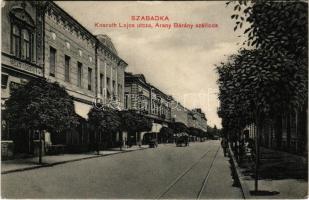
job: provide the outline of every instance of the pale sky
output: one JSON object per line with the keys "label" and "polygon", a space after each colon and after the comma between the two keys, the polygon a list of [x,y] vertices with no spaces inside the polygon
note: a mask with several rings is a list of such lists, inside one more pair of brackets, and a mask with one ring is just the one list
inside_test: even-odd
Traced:
{"label": "pale sky", "polygon": [[[86,1],[64,1],[56,3],[94,34],[106,34],[110,36],[118,52],[119,56],[129,64],[126,71],[136,73],[141,73],[145,75],[146,81],[152,84],[165,93],[171,95],[189,109],[200,107],[205,112],[210,126],[216,125],[221,128],[221,120],[217,114],[217,108],[219,104],[217,97],[218,87],[216,83],[217,77],[215,69],[215,65],[226,59],[228,55],[236,53],[240,46],[236,44],[245,38],[237,37],[241,32],[233,32],[234,22],[230,17],[233,13],[233,9],[226,6],[224,1],[200,1],[188,2],[184,1],[176,2],[172,1],[164,2],[128,2],[118,1],[114,2]],[[205,23],[218,24],[218,28],[190,29],[178,29],[174,28],[170,29],[159,28],[145,29],[137,28],[131,29],[119,28],[101,28],[95,27],[95,23],[149,23],[146,21],[135,22],[130,20],[131,16],[146,16],[168,16],[169,21],[159,21],[159,23]]]}

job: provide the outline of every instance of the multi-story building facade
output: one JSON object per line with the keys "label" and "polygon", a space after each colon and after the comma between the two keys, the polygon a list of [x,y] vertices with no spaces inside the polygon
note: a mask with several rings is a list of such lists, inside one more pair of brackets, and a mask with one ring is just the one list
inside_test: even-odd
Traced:
{"label": "multi-story building facade", "polygon": [[188,126],[188,115],[190,111],[190,110],[185,107],[179,102],[173,99],[171,102],[171,118],[173,122],[180,122]]}
{"label": "multi-story building facade", "polygon": [[[54,3],[48,3],[46,10],[44,27],[45,43],[45,67],[44,74],[47,79],[51,81],[57,81],[59,84],[64,85],[69,94],[73,96],[75,100],[76,109],[78,114],[86,117],[93,101],[96,97],[95,82],[95,77],[96,63],[95,59],[96,55],[96,38],[68,14]],[[80,112],[82,105],[84,108],[84,112]]]}
{"label": "multi-story building facade", "polygon": [[[45,37],[45,77],[52,81],[56,81],[65,86],[70,95],[74,98],[75,109],[77,114],[87,119],[87,115],[94,103],[100,102],[119,109],[123,109],[124,85],[124,71],[127,64],[120,58],[110,38],[105,35],[100,35],[94,36],[78,22],[62,9],[54,3],[50,2],[46,4],[45,15],[44,31]],[[87,133],[81,132],[77,134],[69,133],[71,137],[67,137],[67,144],[77,144],[90,142],[83,138],[88,138]]]}
{"label": "multi-story building facade", "polygon": [[97,97],[104,103],[115,103],[111,106],[121,110],[124,109],[124,99],[125,75],[124,75],[127,65],[118,55],[117,51],[112,42],[110,37],[106,35],[97,35],[97,39],[100,41],[97,44],[96,52],[97,58],[97,81]]}
{"label": "multi-story building facade", "polygon": [[170,105],[171,97],[168,95],[167,95],[153,85],[150,85],[150,92],[151,100],[150,98],[151,106],[151,115],[156,117],[159,119],[161,119],[169,122],[171,118]]}
{"label": "multi-story building facade", "polygon": [[206,132],[207,132],[207,120],[205,115],[200,108],[195,108],[197,109],[192,109],[188,114],[188,126],[191,127],[197,128],[202,130]]}
{"label": "multi-story building facade", "polygon": [[[158,133],[163,126],[167,127],[171,119],[171,109],[170,105],[171,97],[167,95],[157,88],[147,82],[143,74],[139,74],[125,73],[125,108],[129,110],[134,110],[139,113],[144,115],[152,120],[152,128],[151,133]],[[143,140],[143,135],[146,133],[141,133],[137,140]]]}
{"label": "multi-story building facade", "polygon": [[43,33],[41,28],[37,28],[37,25],[42,21],[42,17],[40,14],[40,5],[35,2],[15,2],[2,2],[5,4],[2,8],[2,25],[1,64],[1,76],[2,84],[1,97],[2,109],[6,99],[10,97],[10,91],[20,84],[27,82],[31,78],[43,77],[43,68],[44,64],[43,59],[43,44],[42,37]]}
{"label": "multi-story building facade", "polygon": [[144,75],[140,74],[125,73],[125,108],[129,110],[135,110],[138,112],[148,116],[154,119],[161,120],[161,121],[170,122],[171,116],[170,105],[171,97],[167,95],[157,88],[150,84],[146,82]]}
{"label": "multi-story building facade", "polygon": [[[119,57],[115,48],[109,37],[105,35],[94,36],[67,13],[54,3],[49,2],[46,9],[45,20],[45,77],[53,81],[56,81],[65,86],[69,93],[74,97],[78,114],[82,115],[82,117],[86,117],[91,106],[95,100],[106,103],[112,100],[118,102],[120,110],[123,108],[124,86],[124,71],[127,64]],[[79,107],[84,108],[88,107],[88,109],[79,109]]]}
{"label": "multi-story building facade", "polygon": [[[281,114],[281,115],[274,119],[265,119],[262,125],[259,129],[259,138],[260,144],[266,147],[281,150],[299,154],[304,156],[308,150],[308,134],[307,113],[307,107],[306,105],[301,109]],[[254,139],[256,138],[257,128],[255,123],[248,124],[244,129],[249,131],[249,136]]]}
{"label": "multi-story building facade", "polygon": [[151,112],[151,100],[150,102],[151,96],[151,90],[149,85],[146,81],[144,75],[140,74],[125,73],[125,108],[129,110],[135,110],[138,112],[145,114],[150,114]]}
{"label": "multi-story building facade", "polygon": [[[129,110],[133,110],[148,117],[153,120],[151,133],[159,133],[161,128],[164,126],[167,127],[169,123],[180,122],[188,127],[192,127],[200,129],[207,132],[207,120],[205,115],[201,109],[196,109],[190,110],[185,107],[178,102],[171,96],[167,95],[157,88],[147,82],[143,74],[139,74],[125,73],[125,108]],[[144,133],[141,133],[139,139],[143,139]]]}
{"label": "multi-story building facade", "polygon": [[[50,1],[5,1],[2,10],[2,42],[1,69],[2,85],[1,96],[2,110],[5,101],[10,95],[10,91],[15,88],[20,84],[26,83],[30,78],[45,78],[50,81],[55,81],[66,88],[68,92],[74,99],[76,113],[86,119],[89,111],[95,102],[107,103],[112,104],[115,109],[123,109],[124,105],[124,72],[127,65],[119,56],[110,38],[105,35],[94,35],[54,2]],[[67,138],[67,142],[79,143],[80,140],[85,141],[78,133],[76,136],[71,136]],[[2,122],[4,133],[10,133],[4,126],[5,122]],[[7,140],[11,138],[4,134]]]}
{"label": "multi-story building facade", "polygon": [[[1,122],[2,128],[1,134],[2,158],[4,159],[13,156],[13,147],[18,150],[27,150],[27,147],[18,140],[13,142],[12,139],[15,138],[13,126],[6,122],[5,102],[9,97],[11,92],[21,84],[26,83],[29,79],[36,78],[42,78],[44,75],[44,64],[43,47],[44,45],[42,24],[43,18],[41,14],[41,4],[36,2],[29,2],[25,1],[21,2],[13,1],[2,2],[2,11],[1,32],[2,36],[1,49],[1,79],[2,83],[1,90]],[[28,133],[19,131],[18,136],[26,138],[28,137]]]}

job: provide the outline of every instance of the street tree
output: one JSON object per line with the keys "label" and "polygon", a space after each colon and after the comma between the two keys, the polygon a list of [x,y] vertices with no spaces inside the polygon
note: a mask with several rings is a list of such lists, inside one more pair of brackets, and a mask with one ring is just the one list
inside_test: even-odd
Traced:
{"label": "street tree", "polygon": [[124,110],[119,112],[119,116],[121,117],[121,128],[123,131],[132,132],[136,132],[138,128],[136,127],[138,126],[137,121],[137,114],[133,111],[128,111]]}
{"label": "street tree", "polygon": [[207,125],[207,130],[206,134],[207,138],[212,139],[216,138],[214,137],[216,136],[220,136],[218,134],[218,130],[215,124],[214,127],[208,126]]}
{"label": "street tree", "polygon": [[102,144],[102,140],[103,138],[106,142],[113,137],[114,134],[121,130],[121,119],[118,114],[117,111],[108,107],[96,106],[97,107],[92,107],[88,114],[88,121],[94,133],[94,144],[96,148],[97,152],[98,155],[99,153],[100,147]]}
{"label": "street tree", "polygon": [[[307,95],[307,69],[301,65],[288,54],[283,55],[277,54],[268,54],[266,50],[262,49],[255,49],[251,50],[241,49],[238,54],[233,56],[230,62],[221,64],[218,68],[219,78],[218,82],[220,91],[219,98],[221,105],[218,115],[223,118],[223,126],[228,127],[232,134],[230,138],[239,139],[240,130],[246,125],[253,121],[256,125],[258,134],[266,118],[274,119],[284,111],[288,112],[300,108],[306,101]],[[258,139],[256,145],[258,148]]]}
{"label": "street tree", "polygon": [[259,136],[259,131],[265,118],[276,118],[275,114],[279,116],[280,121],[282,112],[290,112],[298,109],[304,105],[307,101],[308,67],[308,50],[307,46],[308,42],[308,4],[303,1],[296,1],[240,0],[238,1],[230,1],[226,3],[229,6],[233,6],[234,12],[231,17],[235,22],[234,32],[238,29],[245,29],[243,33],[247,36],[247,40],[242,44],[248,46],[251,50],[241,49],[238,54],[231,57],[230,62],[221,64],[218,68],[219,79],[218,81],[220,93],[219,98],[221,104],[218,113],[222,120],[223,130],[232,140],[239,139],[239,131],[250,121],[255,123],[257,128],[256,145],[256,174],[255,189],[258,190],[257,178],[258,176]]}
{"label": "street tree", "polygon": [[162,127],[160,130],[160,134],[164,141],[172,141],[173,139],[173,130],[171,128],[167,127]]}
{"label": "street tree", "polygon": [[150,119],[143,115],[138,115],[138,132],[141,132],[150,131],[152,127],[152,121]]}
{"label": "street tree", "polygon": [[294,59],[300,59],[300,62],[306,62],[308,53],[307,43],[308,39],[308,5],[306,1],[297,0],[295,1],[280,1],[258,0],[240,0],[238,1],[228,1],[226,4],[234,8],[234,13],[231,17],[235,22],[234,30],[239,29],[245,29],[244,32],[248,37],[244,44],[258,48],[267,49],[269,54],[276,54],[280,52],[285,52],[294,55]]}
{"label": "street tree", "polygon": [[27,83],[18,87],[14,90],[12,90],[10,98],[6,101],[5,105],[7,114],[7,118],[11,126],[15,126],[17,128],[33,131],[38,131],[40,140],[39,157],[39,163],[42,163],[42,132],[47,131],[53,134],[59,133],[75,128],[78,124],[78,119],[74,109],[74,105],[72,97],[67,92],[64,87],[55,82],[51,83],[44,79],[32,79]]}
{"label": "street tree", "polygon": [[[307,100],[308,60],[308,3],[300,0],[292,1],[279,1],[257,0],[250,1],[246,0],[230,1],[226,4],[233,5],[235,13],[230,17],[236,21],[234,30],[244,28],[243,24],[247,24],[244,34],[249,38],[244,42],[249,46],[258,49],[258,55],[264,59],[258,62],[253,60],[249,61],[252,66],[255,64],[262,65],[262,63],[271,67],[277,72],[274,76],[279,79],[282,74],[282,82],[288,82],[292,85],[286,87],[288,96],[284,104],[289,107],[287,111],[295,110]],[[293,90],[295,94],[290,95]]]}
{"label": "street tree", "polygon": [[121,111],[120,110],[119,115],[121,119],[121,128],[123,131],[127,131],[130,134],[134,134],[146,131],[150,131],[152,127],[152,123],[150,119],[149,119],[143,115],[137,113],[136,111],[132,110],[124,110],[126,111]]}

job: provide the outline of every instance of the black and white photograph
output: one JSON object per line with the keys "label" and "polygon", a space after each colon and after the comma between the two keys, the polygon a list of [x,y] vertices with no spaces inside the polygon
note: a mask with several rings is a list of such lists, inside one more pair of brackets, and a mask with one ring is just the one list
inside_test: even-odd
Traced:
{"label": "black and white photograph", "polygon": [[308,199],[308,0],[221,0],[199,1],[91,1],[1,0],[1,198],[6,199]]}

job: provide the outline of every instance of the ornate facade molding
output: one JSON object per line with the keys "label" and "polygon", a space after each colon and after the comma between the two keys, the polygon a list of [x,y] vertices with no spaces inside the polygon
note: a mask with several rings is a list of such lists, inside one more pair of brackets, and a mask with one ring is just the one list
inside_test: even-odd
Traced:
{"label": "ornate facade molding", "polygon": [[70,15],[57,5],[54,2],[48,1],[45,10],[45,12],[48,16],[49,17],[55,21],[60,25],[64,26],[64,29],[70,31],[72,35],[74,35],[78,38],[82,39],[84,41],[90,46],[97,49],[97,53],[100,51],[103,56],[108,58],[114,62],[119,63],[120,61],[125,65],[129,65],[124,61],[117,55],[109,49],[106,45],[101,42],[91,33]]}
{"label": "ornate facade molding", "polygon": [[64,29],[68,31],[73,35],[74,35],[78,38],[83,40],[84,42],[85,40],[88,45],[90,45],[94,48],[95,48],[96,40],[95,36],[93,35],[84,27],[77,21],[71,16],[61,8],[54,3],[55,2],[48,1],[47,5],[45,9],[45,13],[58,24],[64,27]]}
{"label": "ornate facade molding", "polygon": [[31,29],[35,29],[35,24],[34,20],[26,11],[24,7],[17,6],[13,6],[10,11],[9,13],[10,19],[11,17],[11,22],[15,23],[16,24],[20,24],[24,26],[26,24],[25,28],[26,27],[30,27]]}

